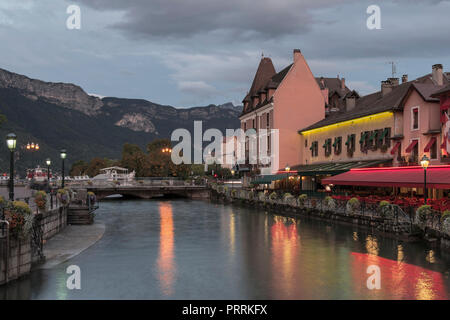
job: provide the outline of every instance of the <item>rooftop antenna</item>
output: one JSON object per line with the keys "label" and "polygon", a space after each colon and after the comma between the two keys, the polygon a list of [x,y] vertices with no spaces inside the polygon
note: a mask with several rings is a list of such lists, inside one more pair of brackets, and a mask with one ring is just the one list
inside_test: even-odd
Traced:
{"label": "rooftop antenna", "polygon": [[396,62],[392,61],[388,62],[387,63],[391,65],[392,78],[395,78],[396,72],[397,74],[396,69]]}

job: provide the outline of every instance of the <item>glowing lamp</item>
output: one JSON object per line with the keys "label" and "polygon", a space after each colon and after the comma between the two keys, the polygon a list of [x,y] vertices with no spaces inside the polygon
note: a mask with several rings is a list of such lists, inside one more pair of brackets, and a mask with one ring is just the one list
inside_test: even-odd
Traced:
{"label": "glowing lamp", "polygon": [[49,166],[51,165],[51,159],[47,158],[46,161],[46,165]]}
{"label": "glowing lamp", "polygon": [[420,163],[423,169],[426,170],[428,168],[430,160],[426,155],[424,155],[421,160]]}
{"label": "glowing lamp", "polygon": [[64,159],[62,160],[66,159],[67,155],[67,153],[65,149],[62,149],[60,152],[60,155],[61,159]]}
{"label": "glowing lamp", "polygon": [[17,137],[16,136],[14,133],[9,133],[6,138],[7,146],[10,151],[14,151],[16,148]]}

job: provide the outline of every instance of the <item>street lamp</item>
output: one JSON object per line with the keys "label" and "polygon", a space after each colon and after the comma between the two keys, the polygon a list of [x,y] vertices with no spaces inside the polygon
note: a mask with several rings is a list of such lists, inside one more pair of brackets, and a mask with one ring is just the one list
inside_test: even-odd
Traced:
{"label": "street lamp", "polygon": [[9,133],[6,138],[7,146],[10,151],[10,168],[9,187],[9,200],[13,201],[14,199],[14,152],[16,148],[17,136],[13,133]]}
{"label": "street lamp", "polygon": [[50,173],[51,159],[49,158],[46,159],[47,171],[47,176],[48,182],[50,185]]}
{"label": "street lamp", "polygon": [[62,149],[60,152],[60,156],[62,160],[62,188],[64,188],[65,178],[64,160],[66,159],[67,153],[65,149]]}
{"label": "street lamp", "polygon": [[235,170],[233,169],[231,170],[232,178],[232,190],[234,190],[234,180]]}
{"label": "street lamp", "polygon": [[424,203],[426,206],[427,202],[427,192],[426,179],[426,175],[427,169],[429,165],[430,160],[425,154],[420,161],[422,167],[424,170]]}

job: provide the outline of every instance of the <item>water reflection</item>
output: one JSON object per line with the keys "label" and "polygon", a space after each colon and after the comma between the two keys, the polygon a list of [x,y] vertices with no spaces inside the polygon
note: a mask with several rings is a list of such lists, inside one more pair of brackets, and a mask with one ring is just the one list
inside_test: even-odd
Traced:
{"label": "water reflection", "polygon": [[[352,252],[351,254],[353,261],[352,271],[353,275],[354,290],[363,295],[368,295],[369,298],[386,299],[424,299],[428,300],[437,299],[447,299],[447,294],[442,274],[431,270],[399,261],[392,260],[370,254]],[[367,269],[371,264],[380,267],[381,277],[381,290],[368,290],[364,279],[368,279]]]}
{"label": "water reflection", "polygon": [[159,254],[157,261],[158,270],[159,274],[158,274],[161,290],[165,296],[169,296],[173,294],[173,287],[176,270],[174,259],[174,232],[172,208],[171,204],[167,202],[161,202],[159,206],[160,222],[160,231]]}
{"label": "water reflection", "polygon": [[300,252],[300,245],[299,236],[295,219],[286,218],[281,216],[274,216],[274,224],[270,227],[271,239],[271,256],[272,264],[273,286],[278,296],[291,296],[297,284],[295,283],[296,271],[295,269],[297,256]]}
{"label": "water reflection", "polygon": [[[35,271],[30,276],[10,284],[7,289],[0,287],[0,299],[22,298],[31,299],[277,299],[448,299],[450,284],[450,254],[438,248],[428,248],[425,244],[404,242],[374,234],[370,231],[312,219],[305,217],[293,219],[248,208],[185,200],[161,201],[122,201],[102,203],[96,218],[106,224],[106,232],[101,240],[78,256],[53,269]],[[71,264],[79,265],[82,271],[82,290],[65,291],[66,267]],[[367,268],[371,264],[381,268],[381,290],[371,290],[367,289]]]}

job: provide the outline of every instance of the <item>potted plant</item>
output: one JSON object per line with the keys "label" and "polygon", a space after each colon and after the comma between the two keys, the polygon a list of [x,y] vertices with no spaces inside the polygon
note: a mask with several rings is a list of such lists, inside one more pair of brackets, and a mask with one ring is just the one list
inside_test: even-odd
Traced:
{"label": "potted plant", "polygon": [[66,205],[68,204],[70,200],[68,190],[64,188],[60,188],[62,189],[58,189],[57,193],[57,197],[60,202],[64,205]]}
{"label": "potted plant", "polygon": [[391,217],[392,213],[392,206],[388,201],[384,200],[381,200],[379,204],[380,216],[384,218],[387,217]]}
{"label": "potted plant", "polygon": [[349,199],[346,205],[346,211],[348,215],[352,215],[356,213],[356,212],[360,207],[360,203],[358,199],[354,197],[350,199]]}
{"label": "potted plant", "polygon": [[307,196],[306,194],[302,194],[298,196],[298,204],[300,208],[304,208],[306,200],[307,200]]}
{"label": "potted plant", "polygon": [[422,205],[416,210],[415,223],[421,227],[421,228],[425,227],[427,220],[428,217],[431,213],[431,206],[429,205]]}
{"label": "potted plant", "polygon": [[35,193],[34,200],[37,206],[40,211],[44,211],[46,208],[47,198],[47,194],[43,191],[39,191]]}
{"label": "potted plant", "polygon": [[9,223],[10,232],[13,237],[26,238],[30,233],[32,229],[33,225],[33,219],[34,217],[28,204],[22,201],[11,201],[6,203],[5,210],[5,218]]}
{"label": "potted plant", "polygon": [[334,211],[336,207],[336,201],[330,196],[326,196],[324,200],[325,209],[328,211]]}

